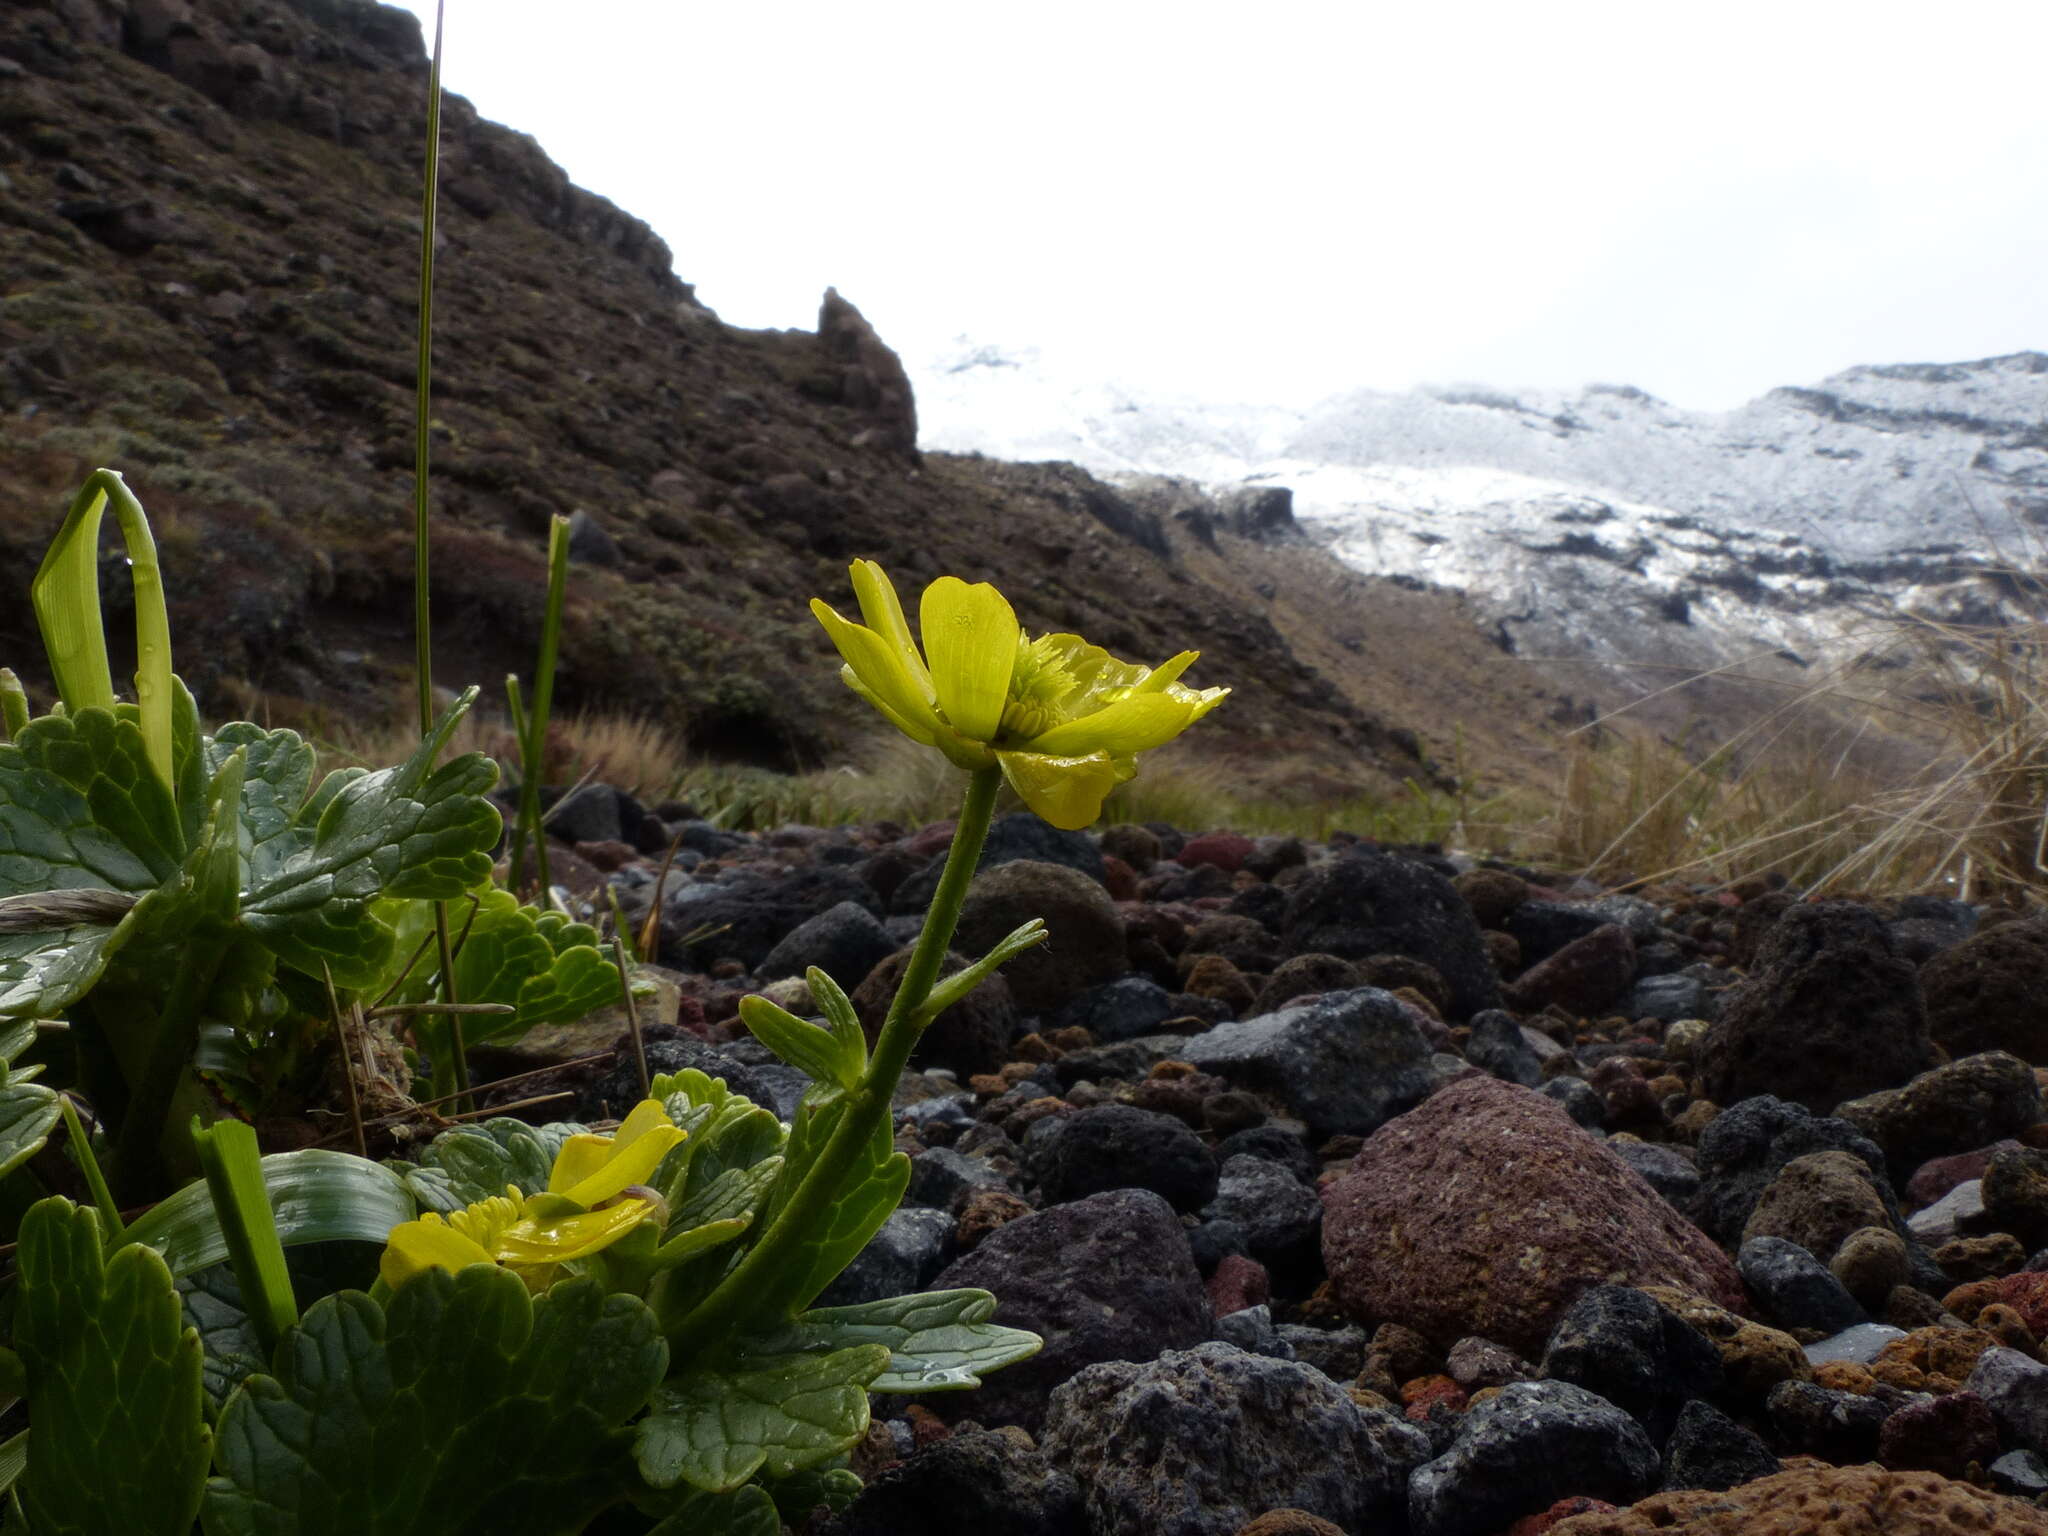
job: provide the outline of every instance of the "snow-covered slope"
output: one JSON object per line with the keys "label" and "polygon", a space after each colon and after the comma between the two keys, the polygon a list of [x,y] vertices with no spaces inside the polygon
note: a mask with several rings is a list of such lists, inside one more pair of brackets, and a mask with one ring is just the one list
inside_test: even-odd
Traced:
{"label": "snow-covered slope", "polygon": [[1300,528],[1354,568],[1466,591],[1512,650],[1709,668],[1771,651],[1802,662],[1840,654],[1874,612],[1898,604],[1947,616],[1989,616],[2001,601],[1995,568],[2030,551],[2048,516],[2048,355],[2030,352],[1965,364],[1851,368],[1811,388],[1782,388],[1724,415],[1683,411],[1627,386],[1594,386],[1574,394],[1457,388],[1348,393],[1300,412],[1145,396],[1112,384],[1062,382],[1036,354],[964,345],[917,376],[924,446],[1007,458],[1071,460],[1108,476],[1175,475],[1219,488],[1242,483],[1290,487]]}

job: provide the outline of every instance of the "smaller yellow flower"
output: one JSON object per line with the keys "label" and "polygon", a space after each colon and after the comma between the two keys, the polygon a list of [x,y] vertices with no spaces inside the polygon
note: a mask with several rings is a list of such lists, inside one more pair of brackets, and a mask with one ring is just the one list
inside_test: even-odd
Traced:
{"label": "smaller yellow flower", "polygon": [[994,587],[944,576],[927,587],[920,606],[922,653],[913,640],[900,602],[887,577],[873,561],[856,561],[850,572],[865,625],[852,623],[819,598],[810,605],[845,661],[841,678],[898,729],[971,771],[997,764],[1028,807],[1053,825],[1074,830],[1094,822],[1109,791],[1135,773],[1135,755],[1170,741],[1222,701],[1230,689],[1192,690],[1177,681],[1199,653],[1184,651],[1155,669],[1123,662],[1072,634],[1049,634],[1027,641],[1009,604]]}
{"label": "smaller yellow flower", "polygon": [[548,1193],[562,1195],[588,1210],[649,1179],[669,1150],[684,1139],[684,1132],[671,1123],[662,1104],[650,1097],[636,1105],[614,1135],[608,1137],[587,1133],[571,1136],[559,1151],[550,1174]]}
{"label": "smaller yellow flower", "polygon": [[394,1290],[431,1267],[455,1273],[472,1264],[500,1265],[514,1271],[534,1292],[547,1288],[561,1265],[595,1254],[620,1240],[651,1216],[664,1217],[659,1200],[626,1191],[641,1186],[685,1133],[670,1122],[662,1105],[651,1098],[637,1105],[613,1137],[581,1133],[566,1140],[551,1170],[547,1195],[530,1200],[515,1187],[445,1217],[432,1212],[393,1228],[380,1263],[380,1277]]}

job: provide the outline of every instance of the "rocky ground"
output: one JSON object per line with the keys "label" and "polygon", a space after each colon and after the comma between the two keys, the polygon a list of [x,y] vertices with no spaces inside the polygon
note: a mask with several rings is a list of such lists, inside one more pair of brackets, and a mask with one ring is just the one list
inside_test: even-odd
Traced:
{"label": "rocky ground", "polygon": [[[985,1286],[1001,1298],[997,1319],[1041,1334],[1045,1350],[968,1394],[882,1399],[856,1465],[870,1481],[837,1536],[949,1532],[1498,1536],[1690,1533],[2048,1532],[2048,1121],[2037,1064],[2048,1064],[2048,920],[1929,896],[1814,902],[1764,881],[1614,894],[1439,852],[1122,825],[1084,836],[1017,814],[997,821],[956,944],[974,953],[1031,915],[1055,936],[935,1024],[899,1098],[898,1145],[914,1159],[908,1201],[826,1300],[845,1302],[920,1288]],[[605,869],[630,919],[660,900],[665,1008],[650,1051],[661,1068],[700,1065],[787,1114],[804,1084],[739,1028],[737,999],[754,988],[807,1012],[806,966],[824,966],[876,1023],[944,856],[949,825],[732,833],[596,786],[556,817],[593,884]],[[635,1091],[624,1059],[558,1075],[585,1118],[618,1111]],[[505,1071],[612,1045],[616,1026],[601,1020],[527,1041],[492,1064]],[[682,843],[657,899],[654,848]]]}

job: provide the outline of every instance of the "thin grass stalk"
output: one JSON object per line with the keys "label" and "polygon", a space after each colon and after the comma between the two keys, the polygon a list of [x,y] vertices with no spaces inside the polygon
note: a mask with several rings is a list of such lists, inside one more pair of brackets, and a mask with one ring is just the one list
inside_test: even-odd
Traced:
{"label": "thin grass stalk", "polygon": [[[414,507],[416,663],[419,727],[423,737],[431,732],[434,720],[430,614],[430,504],[429,485],[433,268],[437,217],[445,3],[437,3],[433,49],[429,71],[418,300],[415,420],[415,484]],[[445,904],[436,902],[434,913],[443,1002],[459,1002],[455,991],[453,953]],[[451,1073],[457,1093],[467,1093],[469,1078],[460,1016],[448,1015]]]}
{"label": "thin grass stalk", "polygon": [[512,855],[510,885],[516,891],[520,888],[524,853],[530,839],[540,887],[544,894],[551,886],[545,832],[540,814],[539,801],[556,668],[569,553],[569,519],[557,514],[551,519],[548,564],[549,575],[533,701],[521,728],[522,776],[517,834]]}

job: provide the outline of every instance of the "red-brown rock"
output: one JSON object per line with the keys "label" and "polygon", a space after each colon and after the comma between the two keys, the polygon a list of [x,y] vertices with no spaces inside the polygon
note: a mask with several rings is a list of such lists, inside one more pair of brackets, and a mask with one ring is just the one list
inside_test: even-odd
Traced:
{"label": "red-brown rock", "polygon": [[1531,1355],[1541,1350],[1552,1323],[1583,1291],[1598,1283],[1674,1285],[1746,1311],[1742,1281],[1725,1253],[1653,1191],[1624,1161],[1584,1133],[1554,1100],[1496,1079],[1476,1077],[1452,1084],[1371,1135],[1347,1172],[1325,1189],[1324,1254],[1335,1293],[1352,1316],[1402,1322],[1444,1345],[1476,1333]]}
{"label": "red-brown rock", "polygon": [[1553,1527],[1548,1536],[1828,1536],[2048,1536],[2048,1515],[2026,1503],[1923,1471],[1894,1472],[1871,1465],[1843,1467],[1811,1464],[1722,1491],[1693,1491],[1656,1494],[1616,1513],[1579,1515]]}

